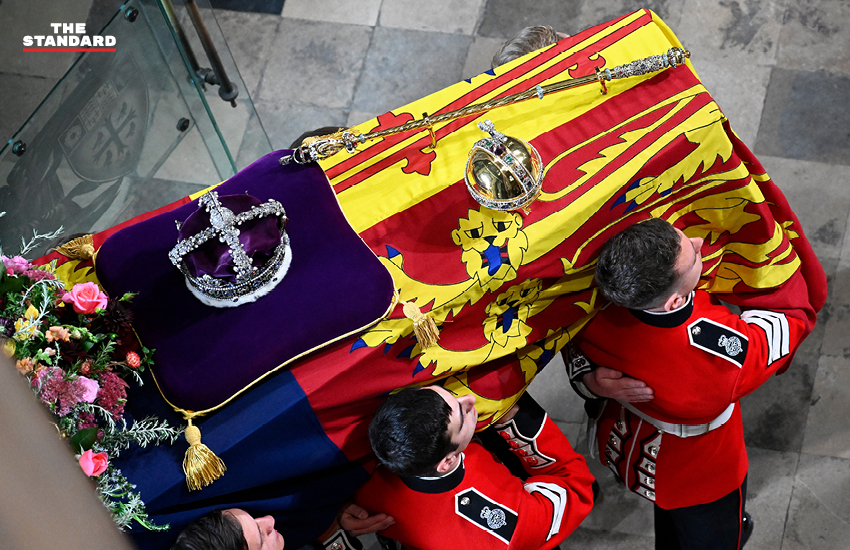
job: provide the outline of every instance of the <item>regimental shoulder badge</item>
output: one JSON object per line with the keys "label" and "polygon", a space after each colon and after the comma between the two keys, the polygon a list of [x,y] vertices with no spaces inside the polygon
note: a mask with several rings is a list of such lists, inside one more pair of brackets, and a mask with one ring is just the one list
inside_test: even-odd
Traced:
{"label": "regimental shoulder badge", "polygon": [[741,368],[745,360],[748,346],[748,337],[726,326],[706,318],[701,318],[687,326],[689,340],[692,345],[712,354],[727,360]]}
{"label": "regimental shoulder badge", "polygon": [[494,536],[509,545],[519,519],[517,513],[509,508],[488,498],[473,488],[469,488],[455,495],[455,506],[457,514]]}

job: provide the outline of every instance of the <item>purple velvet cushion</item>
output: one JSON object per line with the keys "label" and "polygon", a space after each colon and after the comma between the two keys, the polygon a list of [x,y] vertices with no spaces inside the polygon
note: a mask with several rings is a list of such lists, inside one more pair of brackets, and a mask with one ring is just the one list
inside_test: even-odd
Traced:
{"label": "purple velvet cushion", "polygon": [[290,219],[286,228],[291,240],[292,264],[286,276],[270,294],[253,303],[222,309],[205,306],[188,292],[183,275],[169,262],[167,254],[179,238],[175,221],[184,222],[197,208],[197,200],[119,231],[104,243],[97,254],[96,269],[99,281],[110,295],[117,296],[129,291],[139,293],[133,301],[134,326],[144,346],[155,349],[153,372],[164,397],[175,407],[196,411],[214,408],[266,374],[290,360],[325,343],[361,329],[383,316],[392,302],[393,279],[345,219],[324,172],[316,165],[280,165],[278,159],[286,152],[278,151],[263,157],[217,188],[220,196],[248,193],[263,202],[271,198],[280,201]]}

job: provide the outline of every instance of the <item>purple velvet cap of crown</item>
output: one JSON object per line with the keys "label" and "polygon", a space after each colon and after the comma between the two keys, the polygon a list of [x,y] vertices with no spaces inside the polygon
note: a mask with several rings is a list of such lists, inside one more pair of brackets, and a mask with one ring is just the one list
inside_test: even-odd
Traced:
{"label": "purple velvet cap of crown", "polygon": [[[236,281],[236,273],[228,244],[214,237],[183,257],[183,262],[189,275],[196,278],[206,275],[231,282]],[[275,248],[281,241],[281,231],[278,225],[278,218],[273,215],[244,221],[239,227],[240,232],[239,240],[254,267],[260,267],[271,257]],[[202,205],[186,219],[179,231],[178,241],[182,241],[211,227],[210,214]],[[261,205],[261,201],[255,197],[245,194],[218,196],[219,203],[236,214],[246,212]]]}

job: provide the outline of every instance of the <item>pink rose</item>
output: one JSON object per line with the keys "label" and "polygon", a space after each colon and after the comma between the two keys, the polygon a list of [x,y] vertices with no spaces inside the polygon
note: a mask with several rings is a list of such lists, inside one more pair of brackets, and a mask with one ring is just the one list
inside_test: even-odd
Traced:
{"label": "pink rose", "polygon": [[82,469],[87,476],[92,477],[99,475],[105,471],[108,465],[108,459],[107,454],[103,452],[99,453],[94,453],[90,448],[82,454],[79,459],[79,463]]}
{"label": "pink rose", "polygon": [[107,296],[103,293],[95,283],[89,282],[77,284],[71,290],[62,297],[63,302],[72,304],[74,309],[77,313],[90,314],[99,309],[105,309],[108,302]]}
{"label": "pink rose", "polygon": [[29,269],[30,265],[27,260],[20,256],[15,256],[11,258],[5,256],[1,256],[2,261],[7,269],[7,275],[8,273],[8,269],[11,269],[15,273],[19,274],[24,272]]}
{"label": "pink rose", "polygon": [[97,397],[100,387],[97,381],[83,376],[78,377],[79,384],[82,389],[80,397],[83,402],[89,403],[93,403]]}

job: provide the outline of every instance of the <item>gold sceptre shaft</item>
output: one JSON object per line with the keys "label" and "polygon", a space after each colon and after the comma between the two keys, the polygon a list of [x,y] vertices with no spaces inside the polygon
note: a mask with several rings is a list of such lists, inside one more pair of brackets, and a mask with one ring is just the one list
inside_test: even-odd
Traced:
{"label": "gold sceptre shaft", "polygon": [[280,158],[280,164],[285,165],[293,161],[299,164],[304,164],[328,158],[345,149],[350,153],[354,153],[358,144],[395,134],[428,127],[433,133],[433,125],[483,113],[496,108],[528,100],[535,97],[542,99],[545,95],[596,82],[600,83],[602,95],[607,93],[606,82],[615,79],[619,79],[642,75],[677,67],[690,57],[690,52],[684,48],[672,47],[666,53],[640,59],[608,69],[596,68],[594,73],[541,86],[539,85],[525,91],[439,114],[428,116],[398,126],[356,135],[344,128],[333,134],[305,138],[301,145],[290,154]]}

